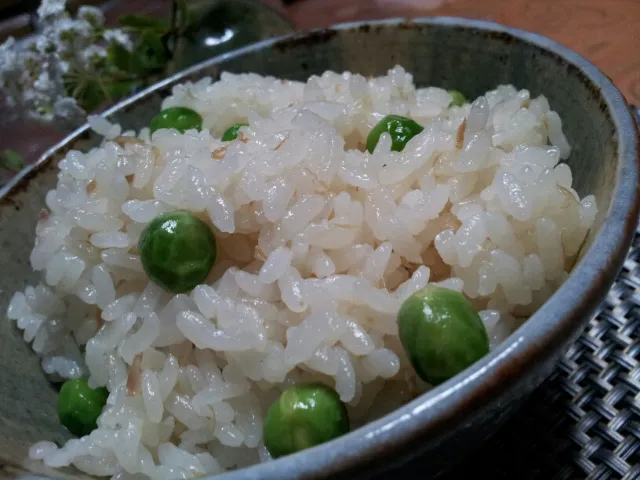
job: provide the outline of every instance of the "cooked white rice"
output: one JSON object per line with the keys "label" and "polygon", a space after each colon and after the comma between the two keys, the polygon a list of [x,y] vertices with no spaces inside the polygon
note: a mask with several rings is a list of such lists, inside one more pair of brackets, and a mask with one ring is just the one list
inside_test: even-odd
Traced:
{"label": "cooked white rice", "polygon": [[[188,106],[203,115],[205,130],[180,134],[172,130],[125,132],[101,118],[91,118],[92,127],[107,138],[103,144],[87,153],[72,151],[61,161],[57,187],[48,193],[30,260],[34,269],[42,272],[42,283],[14,295],[7,312],[42,359],[43,369],[57,379],[89,375],[91,385],[106,385],[111,393],[95,432],[59,447],[49,441],[33,445],[29,455],[53,467],[73,465],[90,474],[123,479],[138,473],[156,479],[192,478],[270,459],[262,441],[262,418],[268,406],[288,384],[314,379],[334,387],[347,405],[354,428],[393,409],[429,388],[418,380],[403,353],[397,334],[396,314],[403,299],[432,281],[464,292],[478,308],[494,347],[546,299],[566,277],[597,211],[593,195],[581,199],[572,188],[572,170],[562,162],[571,153],[559,119],[544,97],[530,98],[529,91],[503,85],[466,105],[448,108],[452,96],[440,88],[415,88],[410,74],[398,66],[382,77],[369,79],[357,74],[327,72],[301,83],[250,74],[225,74],[214,84],[209,78],[175,87],[162,106]],[[170,295],[149,281],[142,268],[137,245],[139,234],[156,214],[186,208],[212,225],[218,241],[218,260],[207,281],[188,294]],[[392,113],[411,117],[426,127],[399,153],[390,151],[390,137],[384,133],[373,155],[364,151],[365,136],[381,117]],[[236,141],[221,142],[221,132],[240,120],[249,123]]]}

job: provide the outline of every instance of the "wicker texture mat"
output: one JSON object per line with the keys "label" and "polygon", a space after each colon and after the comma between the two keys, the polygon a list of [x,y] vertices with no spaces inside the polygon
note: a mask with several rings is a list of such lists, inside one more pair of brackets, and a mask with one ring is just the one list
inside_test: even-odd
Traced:
{"label": "wicker texture mat", "polygon": [[630,480],[640,479],[640,228],[622,270],[600,310],[591,320],[582,336],[570,348],[554,373],[527,401],[520,412],[501,429],[480,452],[469,458],[446,478],[477,478],[479,473],[485,473],[495,479],[531,479],[558,480],[581,479],[596,480],[617,479]]}
{"label": "wicker texture mat", "polygon": [[623,269],[597,315],[591,320],[582,336],[570,348],[554,373],[526,402],[521,411],[500,430],[484,448],[445,478],[477,478],[481,472],[494,479],[536,479],[553,480],[586,479],[591,480],[622,479],[627,480],[640,479],[640,230]]}

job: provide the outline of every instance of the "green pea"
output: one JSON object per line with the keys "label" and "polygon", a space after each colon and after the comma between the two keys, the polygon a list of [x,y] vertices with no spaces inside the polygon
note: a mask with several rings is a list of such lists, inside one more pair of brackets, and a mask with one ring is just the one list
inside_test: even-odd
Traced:
{"label": "green pea", "polygon": [[195,111],[186,107],[171,107],[163,110],[152,119],[150,127],[152,133],[159,129],[169,129],[173,128],[183,133],[191,129],[202,130],[202,117]]}
{"label": "green pea", "polygon": [[106,388],[91,388],[86,377],[68,380],[63,385],[59,393],[58,402],[58,414],[60,422],[72,433],[77,436],[84,436],[89,434],[97,427],[96,423],[108,398],[108,392]]}
{"label": "green pea", "polygon": [[465,97],[461,92],[454,90],[450,90],[449,93],[451,95],[452,99],[450,106],[460,106],[464,105],[467,101]]}
{"label": "green pea", "polygon": [[215,261],[216,255],[216,243],[215,238],[210,228],[205,222],[186,211],[180,210],[159,215],[150,222],[142,233],[138,244],[143,267],[150,278],[165,289],[174,293],[181,293],[191,290],[206,279]]}
{"label": "green pea", "polygon": [[222,137],[222,141],[231,141],[236,139],[238,135],[239,129],[244,126],[248,126],[248,124],[246,123],[237,123],[233,125],[230,128],[225,131]]}
{"label": "green pea", "polygon": [[272,404],[267,413],[264,426],[264,439],[265,445],[270,454],[275,458],[297,452],[320,444],[349,432],[349,420],[346,408],[335,391],[321,384],[291,385],[281,395],[277,401]]}
{"label": "green pea", "polygon": [[403,302],[397,317],[400,340],[411,363],[419,377],[433,385],[439,384],[454,376],[489,352],[489,342],[487,332],[478,314],[463,294],[443,287],[429,286],[415,293]]}
{"label": "green pea", "polygon": [[368,135],[366,144],[368,152],[372,153],[377,145],[380,137],[382,133],[386,132],[390,134],[392,139],[391,151],[402,151],[410,139],[424,130],[424,128],[413,120],[406,117],[395,115],[388,115],[375,125]]}

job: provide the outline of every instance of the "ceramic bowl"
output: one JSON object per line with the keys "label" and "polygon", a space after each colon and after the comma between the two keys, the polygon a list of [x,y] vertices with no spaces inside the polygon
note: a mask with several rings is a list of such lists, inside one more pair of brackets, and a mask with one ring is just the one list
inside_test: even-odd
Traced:
{"label": "ceramic bowl", "polygon": [[[413,471],[425,476],[440,473],[486,439],[517,407],[521,401],[550,373],[568,343],[575,339],[602,299],[622,265],[636,226],[638,210],[638,129],[621,94],[604,74],[577,54],[541,36],[485,22],[450,18],[431,18],[411,21],[397,20],[349,24],[262,42],[212,59],[164,81],[107,111],[105,115],[131,129],[146,125],[174,84],[207,75],[215,77],[222,71],[257,73],[300,80],[327,70],[348,70],[366,75],[380,75],[398,63],[412,73],[417,84],[459,89],[472,98],[505,82],[531,91],[532,97],[543,93],[563,120],[573,152],[568,162],[573,172],[575,187],[580,194],[595,193],[600,211],[576,266],[565,283],[531,318],[496,349],[467,370],[387,416],[321,446],[254,467],[222,475],[221,479],[269,479],[368,478],[413,461]],[[15,326],[6,321],[0,324],[0,458],[6,471],[42,468],[25,461],[29,444],[40,439],[63,441],[67,436],[56,417],[56,393],[41,370],[38,360],[21,338]],[[85,126],[45,154],[38,163],[17,176],[2,192],[0,207],[0,235],[1,243],[0,310],[4,312],[12,293],[37,280],[28,263],[34,237],[34,228],[47,191],[56,183],[56,161],[70,148],[88,148],[98,141]]]}

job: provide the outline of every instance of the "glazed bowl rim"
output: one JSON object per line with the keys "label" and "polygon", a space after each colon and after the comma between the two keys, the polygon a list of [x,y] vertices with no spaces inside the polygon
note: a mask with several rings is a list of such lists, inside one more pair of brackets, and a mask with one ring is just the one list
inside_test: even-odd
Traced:
{"label": "glazed bowl rim", "polygon": [[[610,115],[618,139],[616,180],[607,217],[586,253],[574,268],[568,278],[540,309],[493,351],[461,373],[396,410],[337,439],[311,449],[264,463],[214,476],[219,480],[279,478],[316,478],[354,471],[365,463],[377,463],[424,437],[439,438],[453,425],[459,424],[500,397],[502,393],[535,370],[536,366],[569,340],[603,299],[622,265],[635,231],[639,202],[638,177],[638,140],[636,124],[623,97],[607,76],[579,54],[541,35],[487,21],[453,17],[429,17],[409,20],[402,18],[343,23],[327,28],[294,33],[263,41],[217,56],[174,75],[117,104],[100,114],[107,118],[156,92],[229,58],[312,37],[320,38],[324,35],[342,31],[366,28],[398,28],[425,25],[476,30],[485,33],[496,33],[533,46],[559,57],[587,79],[591,86],[596,88]],[[91,128],[85,124],[46,152],[34,163],[19,173],[0,190],[0,199],[10,196],[15,186],[27,181],[56,155],[88,132]]]}

